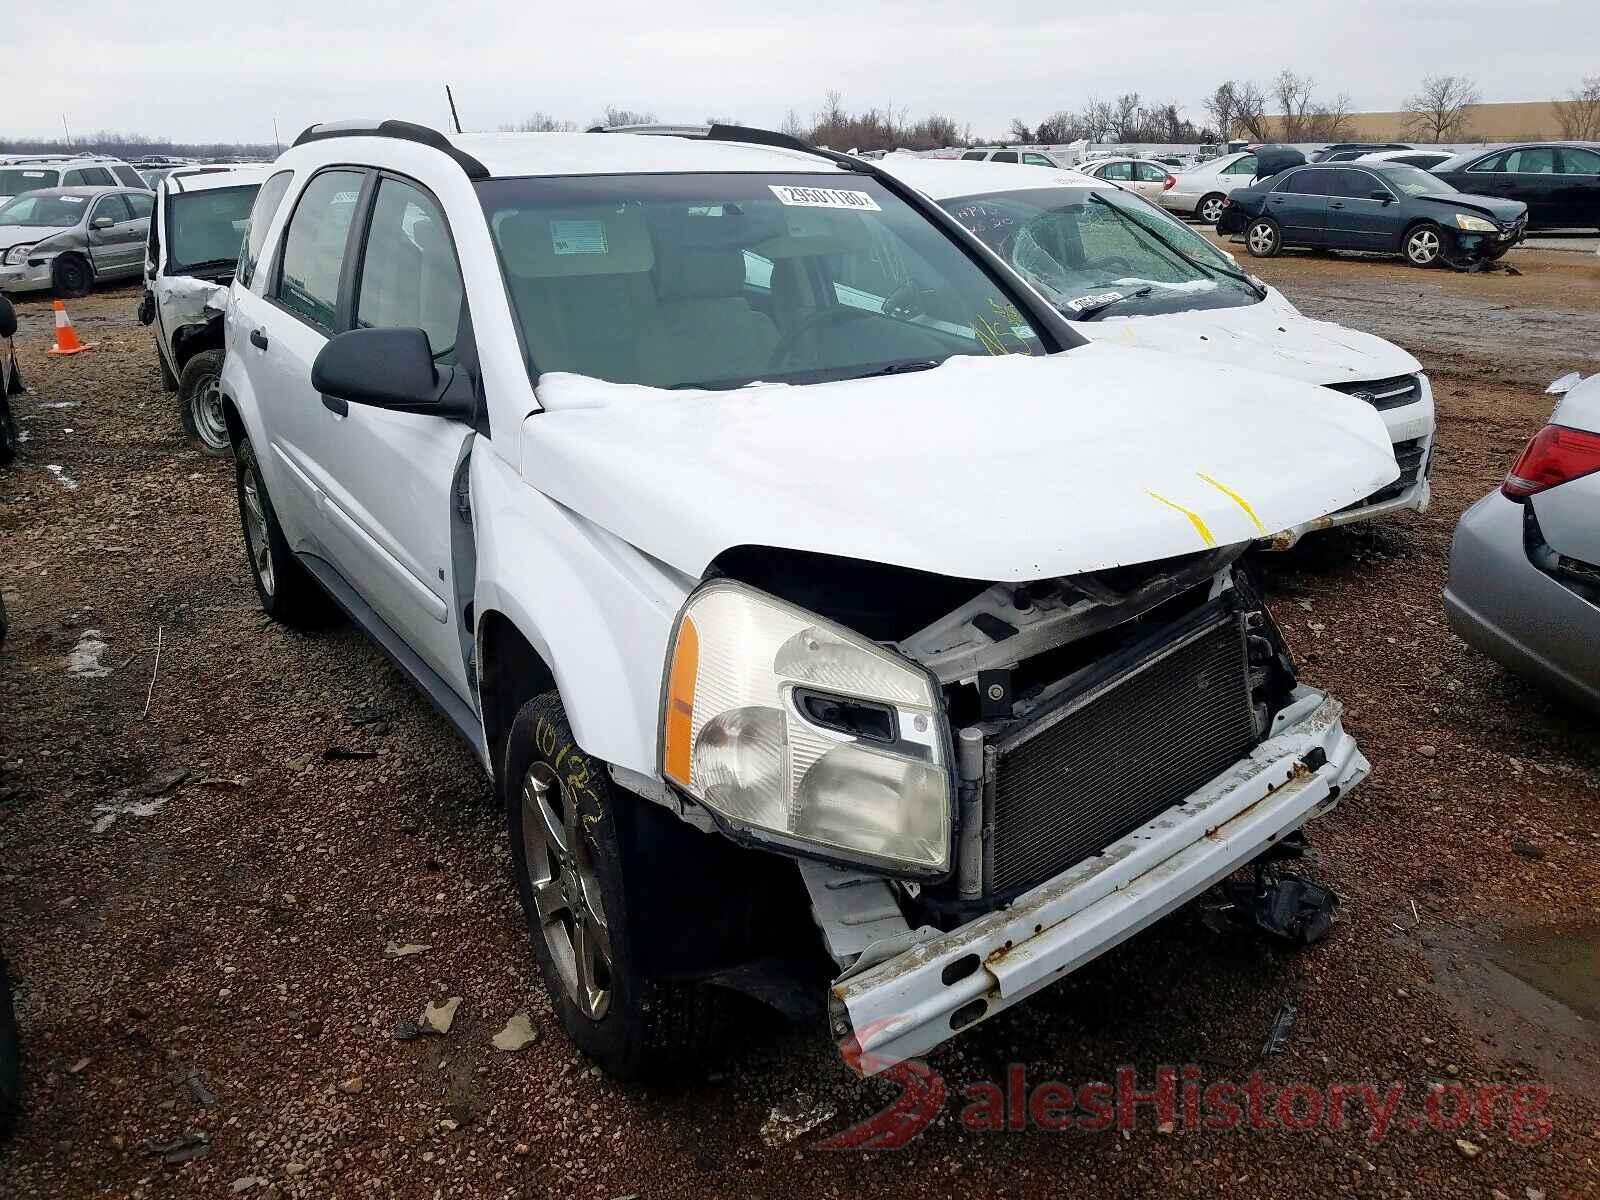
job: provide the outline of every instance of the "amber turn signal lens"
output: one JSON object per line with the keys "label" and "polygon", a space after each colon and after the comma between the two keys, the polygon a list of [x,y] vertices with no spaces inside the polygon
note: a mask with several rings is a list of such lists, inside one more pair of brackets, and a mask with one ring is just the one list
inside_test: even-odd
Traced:
{"label": "amber turn signal lens", "polygon": [[675,641],[669,677],[665,719],[664,772],[668,778],[685,787],[690,786],[692,744],[691,739],[694,695],[698,671],[699,639],[693,620],[686,616],[680,623]]}

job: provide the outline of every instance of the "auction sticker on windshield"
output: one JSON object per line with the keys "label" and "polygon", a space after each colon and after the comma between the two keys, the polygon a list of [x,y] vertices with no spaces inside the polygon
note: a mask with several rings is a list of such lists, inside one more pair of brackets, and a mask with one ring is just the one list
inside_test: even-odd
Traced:
{"label": "auction sticker on windshield", "polygon": [[881,211],[880,207],[867,192],[786,185],[769,185],[770,189],[782,204],[790,206],[843,209],[862,211]]}

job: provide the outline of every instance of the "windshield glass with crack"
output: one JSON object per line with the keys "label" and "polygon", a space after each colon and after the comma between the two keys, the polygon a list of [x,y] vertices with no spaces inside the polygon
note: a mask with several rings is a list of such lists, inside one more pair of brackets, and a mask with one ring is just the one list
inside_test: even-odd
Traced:
{"label": "windshield glass with crack", "polygon": [[170,193],[165,204],[168,245],[166,274],[181,274],[199,267],[210,266],[231,268],[237,261],[250,212],[258,187],[254,184],[189,193]]}
{"label": "windshield glass with crack", "polygon": [[478,185],[526,347],[530,373],[573,372],[615,382],[670,388],[730,388],[758,381],[803,383],[917,369],[960,355],[1043,354],[1046,348],[1009,293],[933,223],[872,178],[843,172],[835,175],[714,174],[508,179]]}
{"label": "windshield glass with crack", "polygon": [[1237,267],[1200,236],[1157,211],[1145,200],[1110,188],[1048,187],[943,200],[939,203],[1044,293],[1070,319],[1093,319],[1097,314],[1132,316],[1248,305],[1262,298]]}

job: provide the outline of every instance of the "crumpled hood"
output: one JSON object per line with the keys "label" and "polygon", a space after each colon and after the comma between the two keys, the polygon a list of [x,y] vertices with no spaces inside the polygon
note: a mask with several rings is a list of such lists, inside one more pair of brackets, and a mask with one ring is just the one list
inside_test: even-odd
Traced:
{"label": "crumpled hood", "polygon": [[0,225],[0,254],[18,244],[35,243],[63,233],[66,229],[55,227],[8,225]]}
{"label": "crumpled hood", "polygon": [[1145,316],[1111,317],[1075,324],[1074,329],[1090,339],[1169,352],[1183,357],[1247,368],[1314,384],[1329,384],[1380,380],[1421,371],[1421,364],[1409,353],[1382,338],[1304,316],[1274,289],[1261,302],[1237,307]]}
{"label": "crumpled hood", "polygon": [[1456,192],[1451,194],[1429,195],[1413,198],[1431,206],[1438,206],[1443,210],[1440,219],[1448,223],[1452,210],[1459,208],[1466,208],[1480,213],[1503,224],[1513,223],[1526,213],[1527,205],[1521,201],[1469,193]]}
{"label": "crumpled hood", "polygon": [[665,391],[557,373],[542,377],[537,391],[545,409],[524,420],[520,471],[529,484],[652,556],[695,576],[728,547],[754,544],[831,554],[987,581],[1026,581],[1155,560],[1272,534],[1346,506],[1398,477],[1389,436],[1374,409],[1358,400],[1266,375],[1097,343],[1050,357],[952,358],[936,369],[910,374],[805,386],[763,385],[722,392]]}

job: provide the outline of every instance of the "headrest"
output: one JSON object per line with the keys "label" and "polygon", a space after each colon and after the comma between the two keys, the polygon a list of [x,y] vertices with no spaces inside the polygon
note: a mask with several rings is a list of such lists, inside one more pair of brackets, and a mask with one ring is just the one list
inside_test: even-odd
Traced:
{"label": "headrest", "polygon": [[737,249],[707,249],[687,248],[663,242],[659,259],[658,295],[660,299],[721,299],[740,295],[746,275],[743,253]]}
{"label": "headrest", "polygon": [[496,218],[496,234],[508,272],[521,278],[552,278],[646,273],[654,266],[654,255],[646,223],[638,208],[601,207],[574,209],[536,209],[511,212]]}

